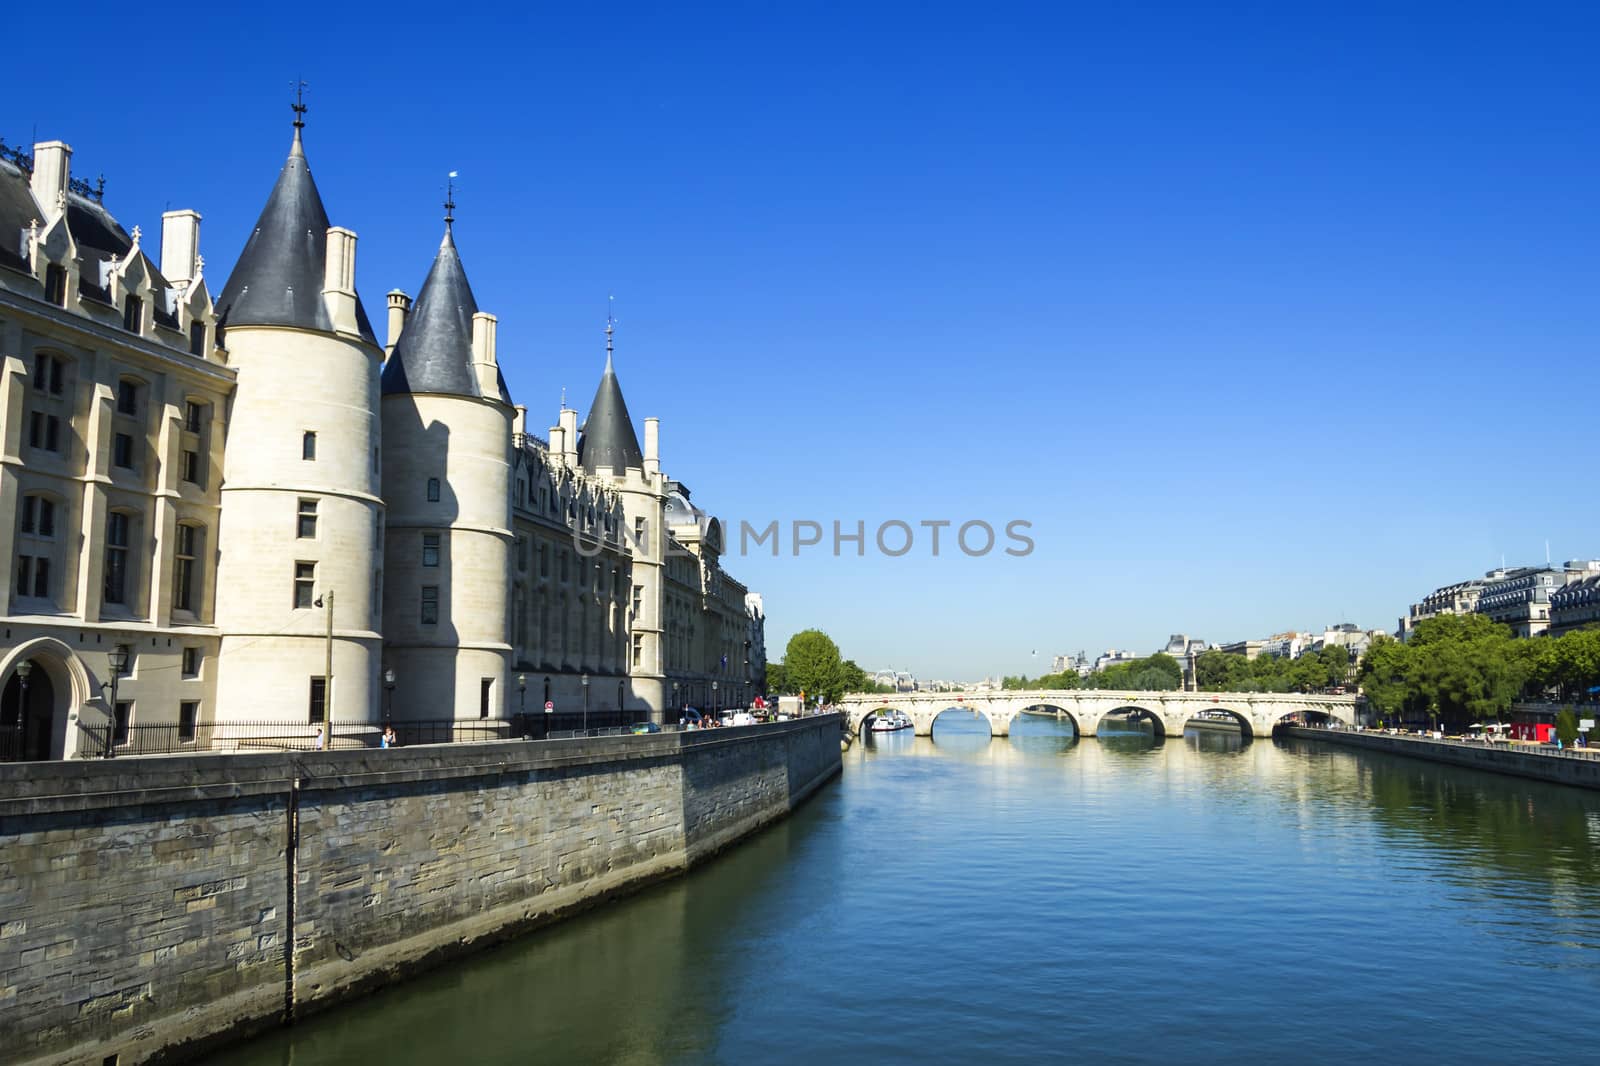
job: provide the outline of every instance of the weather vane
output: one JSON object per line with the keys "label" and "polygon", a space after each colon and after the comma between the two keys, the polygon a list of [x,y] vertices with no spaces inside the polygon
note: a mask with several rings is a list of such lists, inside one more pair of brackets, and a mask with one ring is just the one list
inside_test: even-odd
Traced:
{"label": "weather vane", "polygon": [[303,94],[308,85],[303,79],[295,82],[291,82],[291,86],[295,89],[296,97],[295,103],[291,105],[296,117],[293,124],[296,129],[304,128],[304,118],[307,108],[303,101]]}
{"label": "weather vane", "polygon": [[453,170],[448,173],[447,180],[447,198],[444,206],[446,211],[445,220],[448,226],[453,224],[453,212],[456,206],[453,199],[453,180],[458,177],[459,171]]}

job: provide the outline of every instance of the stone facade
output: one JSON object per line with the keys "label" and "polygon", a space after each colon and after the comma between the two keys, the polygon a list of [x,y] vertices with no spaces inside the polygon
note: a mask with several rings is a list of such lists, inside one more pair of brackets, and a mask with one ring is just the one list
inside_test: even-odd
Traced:
{"label": "stone facade", "polygon": [[[591,426],[564,405],[548,443],[533,435],[500,376],[496,318],[475,308],[448,229],[444,246],[462,298],[458,327],[461,384],[453,390],[418,370],[441,370],[440,319],[397,289],[388,295],[388,344],[380,347],[357,292],[355,232],[330,223],[313,183],[298,121],[290,154],[247,245],[215,301],[199,251],[200,214],[184,209],[163,215],[159,266],[103,206],[103,193],[71,178],[71,148],[44,141],[31,154],[0,146],[0,635],[0,759],[72,757],[87,731],[159,726],[191,739],[212,722],[333,720],[374,736],[382,719],[499,719],[544,706],[664,712],[672,702],[746,703],[764,676],[763,615],[721,565],[721,530],[661,468],[658,420],[644,419],[646,447],[617,468],[578,461]],[[129,653],[112,705],[109,662],[113,648]],[[409,357],[411,378],[392,388],[390,370]],[[604,378],[621,400],[609,360]]]}
{"label": "stone facade", "polygon": [[604,739],[308,753],[68,762],[0,768],[0,1042],[8,1063],[99,1062],[114,1054],[126,1065],[187,1042],[193,1046],[268,1026],[537,925],[612,893],[678,872],[786,813],[840,770],[839,718],[831,715],[773,725]]}

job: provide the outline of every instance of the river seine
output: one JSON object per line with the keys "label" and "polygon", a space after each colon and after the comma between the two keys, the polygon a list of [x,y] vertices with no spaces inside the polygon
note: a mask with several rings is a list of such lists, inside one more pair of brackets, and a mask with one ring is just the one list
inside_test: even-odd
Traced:
{"label": "river seine", "polygon": [[1600,996],[1600,795],[1329,746],[1203,733],[1161,744],[1139,735],[1078,742],[1054,719],[1019,719],[1013,738],[989,740],[986,725],[954,711],[940,718],[932,739],[882,734],[846,753],[844,773],[789,819],[686,877],[233,1050],[216,1060],[239,1064],[650,1063],[1018,1063],[1067,1058],[1090,1062],[1318,1063],[1595,1061],[1592,1016]]}

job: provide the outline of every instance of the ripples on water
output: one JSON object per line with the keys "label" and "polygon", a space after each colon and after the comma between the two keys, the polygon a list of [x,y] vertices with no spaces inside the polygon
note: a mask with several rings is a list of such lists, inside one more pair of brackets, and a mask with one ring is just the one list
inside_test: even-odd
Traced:
{"label": "ripples on water", "polygon": [[845,755],[845,774],[790,819],[692,875],[247,1046],[219,1061],[258,1064],[490,1062],[742,1063],[1031,1062],[1046,1058],[1107,1062],[1569,1061],[1594,1058],[1583,1030],[1600,984],[1600,795],[1389,757],[1207,732],[1159,743],[1139,734],[1079,742],[1055,719],[1020,719],[1012,738],[989,740],[984,722],[954,712],[941,718],[932,739],[880,733]]}

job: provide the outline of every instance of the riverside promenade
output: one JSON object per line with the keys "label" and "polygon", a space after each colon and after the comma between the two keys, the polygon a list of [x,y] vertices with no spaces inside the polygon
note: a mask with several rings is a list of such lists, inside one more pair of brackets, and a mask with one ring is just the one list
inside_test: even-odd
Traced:
{"label": "riverside promenade", "polygon": [[1600,790],[1600,752],[1583,749],[1556,749],[1526,744],[1456,739],[1434,739],[1430,737],[1372,731],[1359,731],[1298,727],[1282,727],[1277,735],[1383,752],[1558,784]]}

